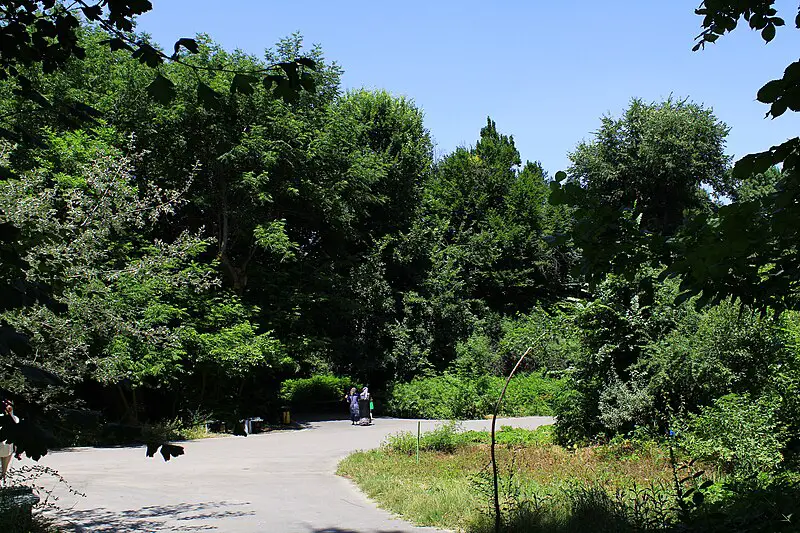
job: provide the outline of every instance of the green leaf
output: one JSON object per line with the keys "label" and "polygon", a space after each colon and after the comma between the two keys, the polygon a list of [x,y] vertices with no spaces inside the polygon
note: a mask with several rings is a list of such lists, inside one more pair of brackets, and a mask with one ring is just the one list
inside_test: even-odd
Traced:
{"label": "green leaf", "polygon": [[222,107],[221,99],[219,94],[206,84],[201,81],[197,85],[197,95],[198,99],[207,110],[220,110]]}
{"label": "green leaf", "polygon": [[94,21],[99,20],[102,14],[102,9],[99,4],[92,6],[88,6],[81,8],[82,11],[87,20],[91,20]]}
{"label": "green leaf", "polygon": [[757,100],[763,103],[773,103],[781,94],[785,88],[785,81],[781,78],[776,80],[772,80],[765,84],[757,93]]}
{"label": "green leaf", "polygon": [[133,52],[133,48],[126,42],[120,38],[114,38],[101,41],[101,44],[108,44],[112,52],[118,51],[123,49],[128,51]]}
{"label": "green leaf", "polygon": [[258,78],[249,75],[236,73],[232,80],[230,88],[231,93],[239,93],[249,95],[254,93],[253,85],[258,81]]}
{"label": "green leaf", "polygon": [[147,43],[143,43],[132,53],[131,57],[138,59],[141,63],[146,64],[149,68],[154,68],[158,66],[163,62],[163,58],[160,52]]}
{"label": "green leaf", "polygon": [[175,42],[174,47],[174,52],[176,56],[179,52],[180,48],[182,47],[189,51],[190,53],[195,54],[199,53],[199,46],[197,42],[193,39],[187,38],[182,38]]}
{"label": "green leaf", "polygon": [[171,102],[176,93],[174,83],[170,80],[159,73],[154,80],[147,86],[146,91],[151,97],[160,103],[165,105]]}
{"label": "green leaf", "polygon": [[774,39],[776,33],[776,29],[773,23],[768,23],[762,31],[762,37],[767,44]]}
{"label": "green leaf", "polygon": [[316,70],[317,66],[315,61],[312,59],[305,57],[300,57],[295,60],[296,62],[297,63],[312,70]]}
{"label": "green leaf", "polygon": [[685,291],[677,295],[674,301],[674,305],[678,306],[691,298],[695,294],[694,291],[688,290],[690,291]]}
{"label": "green leaf", "polygon": [[293,62],[282,62],[277,65],[285,72],[287,77],[291,80],[297,79],[298,74],[297,63]]}
{"label": "green leaf", "polygon": [[768,114],[771,114],[774,119],[784,114],[788,107],[787,103],[781,99],[779,99],[772,104],[770,110]]}
{"label": "green leaf", "polygon": [[561,182],[567,179],[568,176],[567,176],[566,172],[562,171],[557,171],[554,178],[556,182]]}
{"label": "green leaf", "polygon": [[303,73],[300,79],[300,84],[302,88],[306,91],[313,94],[316,90],[316,84],[315,80],[313,76],[307,73]]}

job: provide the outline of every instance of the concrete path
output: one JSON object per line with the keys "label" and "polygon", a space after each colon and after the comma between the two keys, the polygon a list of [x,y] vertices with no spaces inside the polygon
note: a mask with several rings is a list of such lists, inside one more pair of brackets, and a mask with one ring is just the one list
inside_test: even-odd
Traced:
{"label": "concrete path", "polygon": [[[417,421],[381,418],[371,427],[352,427],[349,421],[308,422],[306,429],[281,431],[249,436],[199,440],[185,443],[185,455],[167,462],[160,457],[146,458],[144,447],[102,449],[82,448],[50,453],[39,462],[55,469],[76,489],[87,496],[82,498],[60,492],[58,519],[71,532],[108,532],[217,531],[221,533],[262,532],[289,533],[395,533],[436,531],[430,528],[415,527],[378,508],[349,481],[334,475],[338,462],[354,450],[377,448],[387,435],[403,430],[416,431]],[[499,420],[498,425],[533,428],[553,422],[548,416]],[[462,422],[463,429],[488,429],[489,421]],[[422,421],[422,432],[433,429],[440,422]]]}

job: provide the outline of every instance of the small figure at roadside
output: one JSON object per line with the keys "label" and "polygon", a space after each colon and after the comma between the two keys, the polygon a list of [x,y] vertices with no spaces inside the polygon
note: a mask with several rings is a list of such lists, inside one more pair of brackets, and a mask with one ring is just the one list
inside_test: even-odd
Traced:
{"label": "small figure at roadside", "polygon": [[[5,479],[15,450],[13,444],[4,441],[0,443],[0,464],[2,469],[0,475],[0,479]],[[13,414],[13,404],[8,400],[2,400],[2,416],[7,417],[14,423],[19,423],[19,419]]]}
{"label": "small figure at roadside", "polygon": [[359,396],[359,408],[361,417],[359,424],[362,425],[371,425],[371,418],[370,405],[371,397],[367,386],[365,386]]}
{"label": "small figure at roadside", "polygon": [[371,424],[374,420],[373,417],[374,405],[373,400],[371,395],[370,393],[369,406],[369,416]]}
{"label": "small figure at roadside", "polygon": [[349,393],[345,397],[349,404],[350,413],[352,425],[355,425],[359,420],[360,415],[359,402],[359,395],[358,395],[355,387],[352,387]]}

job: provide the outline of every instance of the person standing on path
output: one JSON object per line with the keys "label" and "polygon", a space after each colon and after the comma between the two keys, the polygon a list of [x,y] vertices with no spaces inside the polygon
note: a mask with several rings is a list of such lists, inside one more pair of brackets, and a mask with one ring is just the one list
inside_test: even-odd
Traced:
{"label": "person standing on path", "polygon": [[360,413],[359,404],[359,396],[356,391],[356,387],[352,387],[349,394],[348,393],[345,397],[349,404],[350,413],[352,425],[355,425],[359,420]]}
{"label": "person standing on path", "polygon": [[[4,441],[0,443],[0,464],[1,468],[0,479],[5,480],[15,449],[13,444]],[[2,400],[2,417],[8,417],[14,424],[19,423],[19,419],[13,414],[13,404],[8,400]],[[7,419],[3,421],[7,423]]]}
{"label": "person standing on path", "polygon": [[360,416],[361,416],[359,424],[362,425],[371,425],[371,420],[370,405],[371,397],[367,386],[365,386],[359,396],[359,404]]}

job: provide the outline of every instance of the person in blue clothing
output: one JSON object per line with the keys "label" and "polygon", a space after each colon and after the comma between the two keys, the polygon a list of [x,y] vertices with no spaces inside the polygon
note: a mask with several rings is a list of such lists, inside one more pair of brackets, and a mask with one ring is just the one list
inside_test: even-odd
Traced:
{"label": "person in blue clothing", "polygon": [[352,425],[354,425],[358,422],[360,417],[359,400],[359,395],[356,391],[356,387],[352,387],[349,394],[348,393],[345,397],[349,404],[350,413]]}

